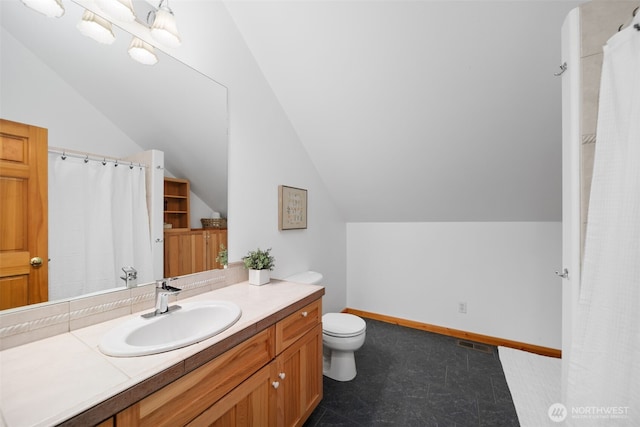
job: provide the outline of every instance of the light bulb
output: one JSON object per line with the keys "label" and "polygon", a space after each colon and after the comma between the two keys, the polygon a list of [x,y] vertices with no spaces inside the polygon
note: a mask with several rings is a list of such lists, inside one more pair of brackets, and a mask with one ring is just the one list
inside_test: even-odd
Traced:
{"label": "light bulb", "polygon": [[77,29],[84,35],[89,37],[102,44],[112,44],[115,40],[115,36],[112,30],[112,27],[110,22],[96,15],[90,11],[86,10],[83,14],[82,19],[77,25]]}
{"label": "light bulb", "polygon": [[136,61],[146,65],[153,65],[157,63],[158,59],[154,52],[153,46],[136,37],[134,37],[129,47],[128,52],[132,59],[136,60]]}

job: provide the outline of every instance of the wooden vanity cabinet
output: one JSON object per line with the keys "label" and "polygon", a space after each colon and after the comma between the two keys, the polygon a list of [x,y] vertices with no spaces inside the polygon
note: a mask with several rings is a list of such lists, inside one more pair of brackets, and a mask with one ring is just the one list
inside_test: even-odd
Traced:
{"label": "wooden vanity cabinet", "polygon": [[278,426],[299,426],[304,422],[319,403],[322,398],[322,332],[321,317],[322,313],[321,300],[317,300],[276,323],[276,352],[277,380],[281,384],[278,388],[277,405]]}
{"label": "wooden vanity cabinet", "polygon": [[161,389],[116,415],[116,426],[147,426],[156,427],[165,426],[172,427],[185,425],[202,413],[241,383],[270,362],[274,356],[273,336],[274,328],[270,327]]}
{"label": "wooden vanity cabinet", "polygon": [[318,299],[266,329],[116,415],[115,426],[221,426],[275,426],[282,427],[301,426],[322,399],[322,346],[321,299]]}
{"label": "wooden vanity cabinet", "polygon": [[203,234],[200,230],[194,231],[165,231],[164,236],[164,277],[175,277],[200,272],[206,270],[206,263],[205,242]]}
{"label": "wooden vanity cabinet", "polygon": [[164,277],[172,277],[191,274],[212,269],[222,268],[221,264],[215,262],[220,250],[220,244],[227,246],[227,229],[191,229],[193,230],[181,231],[167,230],[164,234]]}

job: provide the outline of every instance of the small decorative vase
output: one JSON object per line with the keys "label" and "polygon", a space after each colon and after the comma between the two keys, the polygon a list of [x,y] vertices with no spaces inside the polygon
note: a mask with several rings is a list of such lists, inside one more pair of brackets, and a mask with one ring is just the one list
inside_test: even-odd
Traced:
{"label": "small decorative vase", "polygon": [[261,270],[257,270],[249,269],[249,283],[253,285],[260,286],[266,284],[270,282],[270,270],[266,269]]}

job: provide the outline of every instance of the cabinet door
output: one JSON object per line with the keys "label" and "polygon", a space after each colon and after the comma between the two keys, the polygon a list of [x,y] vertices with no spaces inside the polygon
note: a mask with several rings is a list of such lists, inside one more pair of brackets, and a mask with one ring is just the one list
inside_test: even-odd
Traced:
{"label": "cabinet door", "polygon": [[180,250],[179,244],[180,234],[175,232],[164,232],[164,277],[173,277],[179,275],[180,267],[180,262],[179,258]]}
{"label": "cabinet door", "polygon": [[205,237],[206,251],[206,270],[222,268],[216,261],[219,251],[219,236],[217,230],[204,230]]}
{"label": "cabinet door", "polygon": [[190,240],[189,242],[191,246],[190,248],[192,256],[190,269],[190,273],[182,273],[184,274],[188,274],[200,272],[207,270],[206,249],[206,245],[204,232],[200,231],[191,231],[190,234]]}
{"label": "cabinet door", "polygon": [[202,231],[188,231],[182,232],[170,231],[165,233],[165,253],[165,277],[172,277],[190,274],[206,270],[206,263],[205,252],[206,252],[204,235]]}
{"label": "cabinet door", "polygon": [[219,269],[224,268],[222,264],[216,261],[216,260],[223,244],[226,249],[227,245],[227,229],[210,229],[205,231],[206,252],[207,270],[214,269]]}
{"label": "cabinet door", "polygon": [[273,349],[273,328],[269,328],[241,343],[209,362],[185,375],[126,409],[116,415],[116,426],[162,427],[182,426],[199,416],[240,384],[271,362],[274,356]]}
{"label": "cabinet door", "polygon": [[277,407],[278,427],[301,426],[317,406],[322,398],[323,391],[322,384],[322,324],[317,324],[314,328],[280,354],[276,359],[277,373],[276,381],[280,382],[277,391]]}
{"label": "cabinet door", "polygon": [[275,376],[275,361],[260,370],[188,424],[189,427],[220,427],[233,426],[237,427],[252,426],[259,427],[276,425],[276,388],[273,383]]}

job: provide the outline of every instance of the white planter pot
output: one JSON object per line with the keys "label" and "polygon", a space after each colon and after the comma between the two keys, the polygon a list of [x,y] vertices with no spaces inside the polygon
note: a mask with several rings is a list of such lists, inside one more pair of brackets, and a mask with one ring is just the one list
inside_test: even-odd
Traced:
{"label": "white planter pot", "polygon": [[266,284],[270,282],[270,270],[266,269],[261,270],[257,270],[249,269],[249,283],[253,285],[257,285],[258,286]]}

